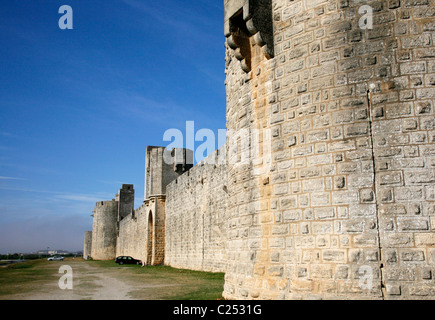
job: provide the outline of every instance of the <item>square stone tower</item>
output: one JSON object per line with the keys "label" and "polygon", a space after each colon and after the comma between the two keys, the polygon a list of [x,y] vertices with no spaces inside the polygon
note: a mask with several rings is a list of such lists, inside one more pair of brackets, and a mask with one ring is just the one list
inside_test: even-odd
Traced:
{"label": "square stone tower", "polygon": [[152,196],[166,195],[166,186],[182,174],[190,169],[193,165],[193,151],[191,150],[178,148],[176,149],[168,150],[164,147],[148,146],[146,150],[145,177],[144,200],[148,199]]}
{"label": "square stone tower", "polygon": [[135,196],[134,186],[131,184],[123,184],[121,189],[120,189],[118,194],[116,196],[116,201],[118,201],[118,221],[123,219],[125,217],[131,213],[134,208],[134,204]]}

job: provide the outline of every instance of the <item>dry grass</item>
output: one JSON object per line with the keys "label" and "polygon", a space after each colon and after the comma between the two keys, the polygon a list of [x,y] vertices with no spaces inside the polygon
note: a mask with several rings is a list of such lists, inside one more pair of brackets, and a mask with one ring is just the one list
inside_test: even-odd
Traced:
{"label": "dry grass", "polygon": [[[84,261],[80,259],[67,259],[63,261],[49,262],[45,260],[36,260],[0,268],[0,300],[11,299],[42,299],[46,300],[57,299],[75,300],[80,299],[127,299],[150,300],[212,300],[221,299],[224,281],[224,273],[213,273],[176,269],[164,266],[143,267],[139,265],[128,265],[120,266],[111,261]],[[58,285],[59,278],[63,275],[58,273],[60,265],[70,265],[73,270],[74,290],[59,290]]]}
{"label": "dry grass", "polygon": [[46,283],[50,281],[58,281],[58,277],[53,274],[57,272],[57,268],[45,260],[34,260],[32,261],[13,264],[0,268],[0,298],[14,294],[24,293],[37,290],[43,286]]}
{"label": "dry grass", "polygon": [[222,294],[224,282],[224,273],[213,273],[171,268],[166,266],[151,266],[143,267],[135,265],[119,266],[110,261],[94,261],[90,263],[96,264],[109,270],[114,269],[118,272],[122,272],[123,276],[123,280],[133,286],[133,285],[141,282],[142,286],[136,286],[136,289],[130,292],[131,297],[135,299],[190,300],[216,300],[222,298]]}

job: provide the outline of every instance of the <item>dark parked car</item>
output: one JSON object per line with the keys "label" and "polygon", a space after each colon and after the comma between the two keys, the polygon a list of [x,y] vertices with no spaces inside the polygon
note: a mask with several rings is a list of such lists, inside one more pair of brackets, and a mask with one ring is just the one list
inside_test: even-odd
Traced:
{"label": "dark parked car", "polygon": [[117,258],[116,256],[115,263],[121,264],[119,265],[126,264],[142,264],[142,261],[140,260],[135,259],[130,256],[118,256]]}

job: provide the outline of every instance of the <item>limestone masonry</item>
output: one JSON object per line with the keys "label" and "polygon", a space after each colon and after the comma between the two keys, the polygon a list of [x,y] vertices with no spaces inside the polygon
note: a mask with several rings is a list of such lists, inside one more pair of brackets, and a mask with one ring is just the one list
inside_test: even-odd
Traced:
{"label": "limestone masonry", "polygon": [[435,0],[400,0],[378,1],[351,0],[225,0],[224,31],[226,38],[227,144],[203,161],[192,167],[192,151],[183,149],[166,150],[162,147],[148,147],[146,153],[145,196],[143,205],[135,210],[133,185],[123,185],[115,199],[96,203],[93,216],[93,230],[85,234],[84,255],[97,259],[113,259],[118,255],[130,255],[151,265],[164,264],[179,268],[225,272],[224,298],[230,299],[435,299]]}

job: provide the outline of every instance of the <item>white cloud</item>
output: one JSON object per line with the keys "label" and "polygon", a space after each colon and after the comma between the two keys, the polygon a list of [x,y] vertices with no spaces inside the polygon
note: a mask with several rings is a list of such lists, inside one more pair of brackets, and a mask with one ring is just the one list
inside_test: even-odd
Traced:
{"label": "white cloud", "polygon": [[50,200],[65,200],[83,202],[95,202],[109,200],[113,198],[113,195],[106,194],[102,193],[87,194],[71,193],[60,192],[44,190],[40,190],[28,188],[12,187],[8,187],[0,186],[0,190],[16,191],[32,193],[50,194],[54,196],[50,196]]}
{"label": "white cloud", "polygon": [[4,176],[0,176],[0,180],[27,180],[27,179],[16,177],[10,177]]}
{"label": "white cloud", "polygon": [[55,198],[63,200],[77,201],[82,202],[95,202],[108,200],[110,199],[102,199],[101,196],[97,196],[78,194],[58,194],[60,195],[56,195]]}

